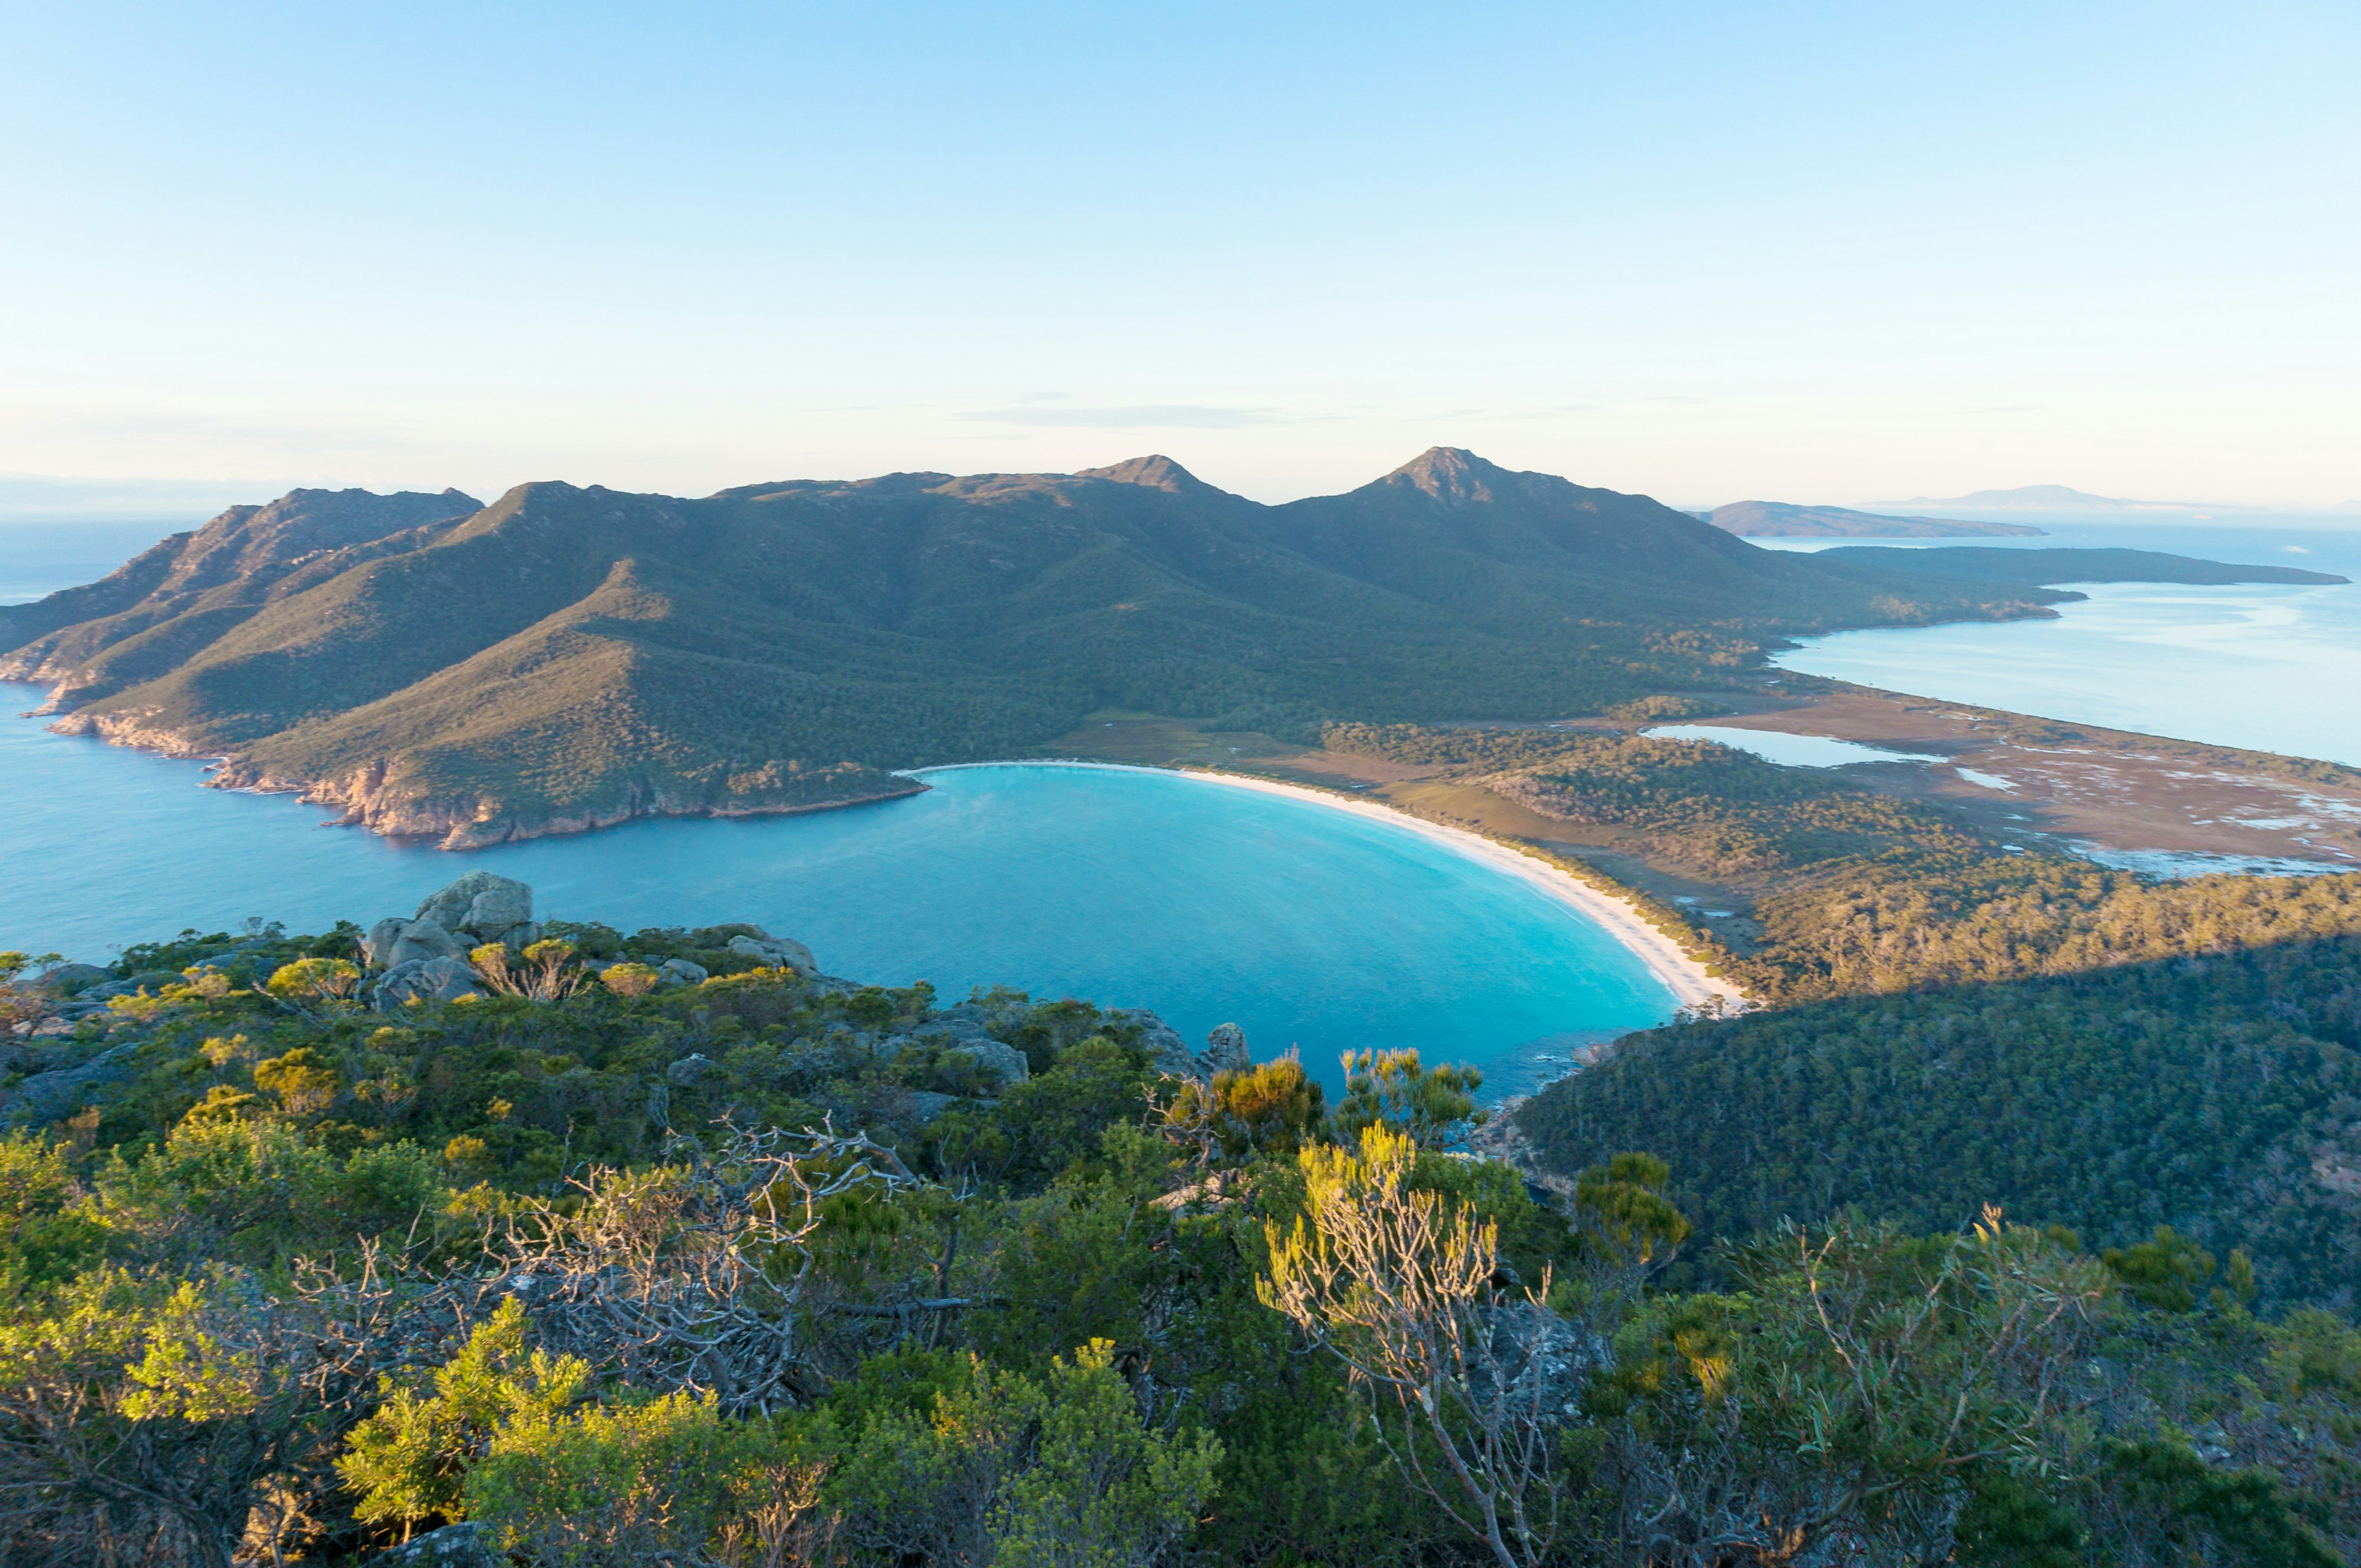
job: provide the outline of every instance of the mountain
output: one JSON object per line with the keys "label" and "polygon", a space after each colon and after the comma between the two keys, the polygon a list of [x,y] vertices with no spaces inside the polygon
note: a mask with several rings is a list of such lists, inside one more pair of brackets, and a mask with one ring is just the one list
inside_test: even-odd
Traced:
{"label": "mountain", "polygon": [[454,488],[437,494],[298,489],[268,505],[233,507],[195,532],[170,535],[97,583],[64,590],[31,604],[0,607],[0,648],[13,651],[0,664],[0,675],[55,683],[52,704],[87,703],[172,670],[270,603],[327,580],[366,558],[418,547],[482,505]]}
{"label": "mountain", "polygon": [[896,474],[859,481],[779,481],[692,499],[534,482],[479,509],[465,497],[301,492],[166,542],[100,584],[0,611],[0,677],[49,683],[62,728],[181,754],[224,757],[215,783],[300,792],[382,832],[434,835],[454,849],[661,814],[770,812],[846,804],[923,788],[894,770],[1024,753],[1109,706],[1308,738],[1324,719],[1542,718],[1594,711],[1653,691],[1717,682],[1777,636],[1845,627],[2037,613],[2053,592],[1941,581],[1765,551],[1658,503],[1437,449],[1356,491],[1269,507],[1219,490],[1160,456],[1071,475]]}
{"label": "mountain", "polygon": [[2019,525],[1931,518],[1892,517],[1834,507],[1750,500],[1727,504],[1702,515],[1711,523],[1741,537],[1829,538],[1833,537],[1913,538],[1982,536],[2040,536],[2042,530]]}
{"label": "mountain", "polygon": [[2182,510],[2196,503],[2143,501],[2098,496],[2058,485],[2036,485],[2009,489],[1983,490],[1959,497],[1940,499],[1918,498],[1894,504],[1909,507],[1934,507],[1989,510],[2015,510],[2059,511],[2128,511]]}
{"label": "mountain", "polygon": [[1955,581],[1977,581],[2024,587],[2074,583],[2155,583],[2213,586],[2241,584],[2339,585],[2352,580],[2338,575],[2280,566],[2234,565],[2142,550],[2109,548],[2007,549],[1985,547],[1884,548],[1871,546],[1843,546],[1822,552],[1817,558],[1834,568],[1866,567],[1883,576],[1894,573]]}

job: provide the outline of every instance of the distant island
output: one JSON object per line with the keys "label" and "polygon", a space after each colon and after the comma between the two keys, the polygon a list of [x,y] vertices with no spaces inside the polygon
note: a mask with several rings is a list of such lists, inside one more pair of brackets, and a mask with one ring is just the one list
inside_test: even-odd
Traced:
{"label": "distant island", "polygon": [[1939,499],[1921,497],[1893,504],[1905,507],[1949,508],[1983,510],[2107,511],[2181,511],[2202,507],[2217,510],[2207,503],[2143,501],[2095,495],[2059,485],[2053,484],[1977,491],[1962,496]]}
{"label": "distant island", "polygon": [[1697,514],[1718,527],[1742,537],[1818,538],[1912,538],[2038,536],[2045,531],[2021,525],[1927,517],[1888,516],[1828,506],[1811,506],[1747,499]]}
{"label": "distant island", "polygon": [[1301,741],[1333,722],[1529,721],[1607,713],[1660,694],[1724,685],[1784,637],[1850,628],[2039,615],[2074,595],[1994,573],[1949,574],[1906,559],[1845,562],[1763,550],[1655,500],[1499,467],[1466,451],[1439,447],[1356,491],[1270,507],[1217,489],[1159,455],[1071,475],[897,474],[862,481],[781,480],[691,499],[550,482],[520,486],[488,507],[461,493],[299,490],[165,540],[102,581],[0,610],[0,679],[44,683],[59,729],[217,762],[215,784],[297,793],[376,831],[464,849],[657,815],[741,815],[822,809],[923,790],[903,769],[1027,754],[1107,707]]}

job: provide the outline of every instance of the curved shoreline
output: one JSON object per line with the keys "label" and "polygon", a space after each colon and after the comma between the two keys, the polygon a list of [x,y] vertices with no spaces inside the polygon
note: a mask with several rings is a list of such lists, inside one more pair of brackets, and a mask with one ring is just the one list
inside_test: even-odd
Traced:
{"label": "curved shoreline", "polygon": [[1650,922],[1632,901],[1605,892],[1530,853],[1466,830],[1431,822],[1389,805],[1352,798],[1308,786],[1216,771],[1071,760],[1039,759],[948,764],[907,771],[908,775],[983,768],[1051,767],[1126,772],[1183,777],[1301,800],[1402,828],[1527,883],[1555,901],[1589,918],[1634,956],[1671,992],[1678,1007],[1696,1007],[1719,998],[1733,1010],[1750,1003],[1742,991],[1728,980],[1708,974],[1706,967]]}

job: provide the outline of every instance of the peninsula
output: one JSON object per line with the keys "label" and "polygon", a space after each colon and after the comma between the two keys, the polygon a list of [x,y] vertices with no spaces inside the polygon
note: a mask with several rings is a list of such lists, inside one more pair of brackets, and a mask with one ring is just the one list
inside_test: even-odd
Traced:
{"label": "peninsula", "polygon": [[748,486],[693,500],[549,482],[519,486],[487,508],[461,494],[299,491],[166,540],[102,581],[0,611],[0,678],[45,683],[59,728],[178,755],[217,759],[217,785],[296,793],[373,830],[464,849],[657,815],[720,816],[815,810],[919,790],[900,769],[1025,755],[1100,708],[1119,707],[1309,742],[1328,724],[1552,719],[1619,711],[1669,691],[1722,686],[1786,637],[1847,628],[2043,615],[2072,593],[1990,572],[1930,571],[1904,551],[1839,562],[1763,550],[1654,500],[1505,468],[1439,447],[1355,491],[1268,507],[1208,486],[1162,456],[1068,475],[918,475]]}

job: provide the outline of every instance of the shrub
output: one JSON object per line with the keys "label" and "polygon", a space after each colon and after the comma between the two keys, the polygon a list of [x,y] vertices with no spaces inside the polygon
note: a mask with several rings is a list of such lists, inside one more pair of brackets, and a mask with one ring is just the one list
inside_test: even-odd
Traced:
{"label": "shrub", "polygon": [[627,998],[642,996],[655,989],[660,978],[656,969],[642,963],[626,961],[612,964],[600,973],[600,981],[610,992]]}
{"label": "shrub", "polygon": [[467,1510],[502,1548],[538,1564],[697,1560],[730,1537],[751,1532],[752,1517],[783,1492],[809,1497],[811,1467],[796,1465],[796,1446],[763,1421],[725,1421],[711,1397],[678,1392],[643,1402],[522,1416],[497,1432],[482,1460],[467,1471],[464,1488]]}
{"label": "shrub", "polygon": [[362,976],[357,965],[340,958],[309,957],[280,966],[271,975],[264,987],[272,995],[287,1001],[346,1001],[351,998]]}

